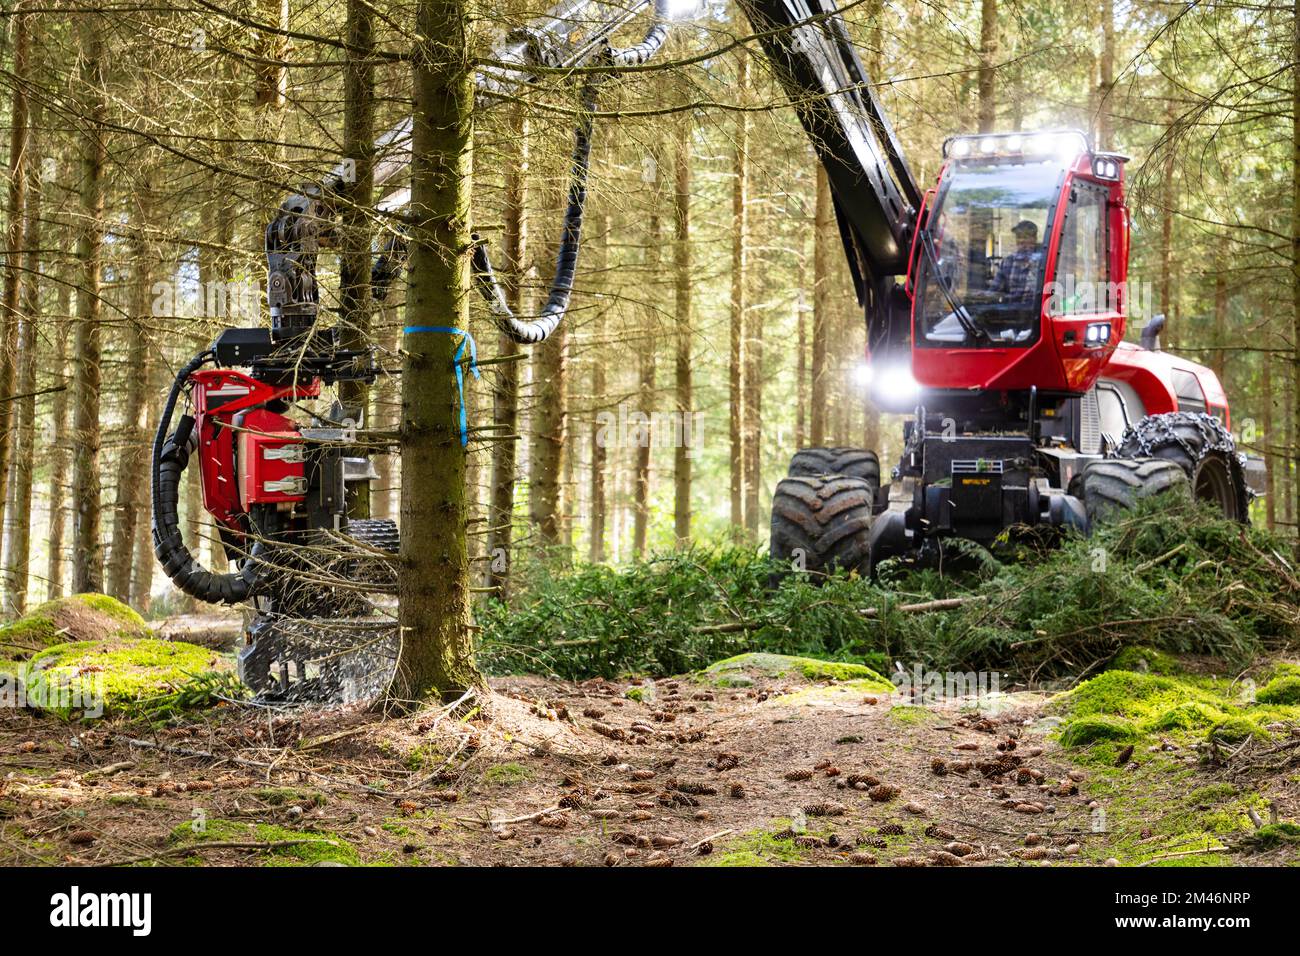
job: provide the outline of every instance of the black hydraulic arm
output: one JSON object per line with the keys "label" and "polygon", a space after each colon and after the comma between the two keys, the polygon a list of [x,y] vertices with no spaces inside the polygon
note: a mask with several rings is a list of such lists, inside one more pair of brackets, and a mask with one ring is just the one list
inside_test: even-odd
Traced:
{"label": "black hydraulic arm", "polygon": [[860,301],[867,301],[885,278],[905,273],[912,229],[921,203],[920,191],[902,153],[899,142],[872,89],[834,0],[737,0],[751,22],[769,62],[801,120],[826,171],[841,232]]}

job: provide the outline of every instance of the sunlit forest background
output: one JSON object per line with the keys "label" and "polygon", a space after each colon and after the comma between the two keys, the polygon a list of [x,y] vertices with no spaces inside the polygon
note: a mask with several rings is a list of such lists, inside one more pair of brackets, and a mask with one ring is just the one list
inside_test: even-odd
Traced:
{"label": "sunlit forest background", "polygon": [[[375,137],[410,113],[411,9],[402,3],[251,0],[147,4],[6,0],[0,44],[4,257],[0,370],[0,437],[5,612],[91,585],[159,614],[184,607],[155,564],[148,536],[149,442],[174,371],[225,326],[266,323],[264,230],[282,199],[342,160],[372,155]],[[471,545],[482,587],[509,588],[511,568],[535,559],[621,563],[689,541],[764,544],[771,491],[797,447],[823,444],[874,447],[888,468],[902,447],[901,419],[876,413],[863,390],[864,324],[810,146],[752,39],[750,26],[733,4],[709,0],[677,20],[664,68],[621,77],[603,87],[593,151],[588,229],[572,311],[561,332],[521,361],[484,366],[482,380],[469,380]],[[1097,146],[1127,154],[1133,236],[1129,338],[1156,312],[1169,316],[1163,346],[1214,368],[1226,385],[1240,447],[1266,458],[1269,489],[1256,518],[1283,531],[1295,528],[1296,290],[1294,244],[1300,219],[1298,13],[1290,4],[1234,3],[857,0],[841,5],[858,49],[922,186],[933,184],[946,136],[983,130],[1083,129]],[[526,312],[547,294],[573,131],[561,92],[542,86],[476,114],[472,227],[486,238]],[[326,248],[320,258],[322,314],[376,346],[385,368],[397,369],[404,289],[400,280],[384,300],[341,301],[339,256]],[[475,45],[485,53],[506,31],[542,11],[538,0],[479,0]],[[396,226],[383,189],[360,189],[344,220],[380,248]],[[398,407],[393,377],[383,375],[366,396],[372,428],[393,428]],[[373,84],[374,117],[348,129],[343,106],[349,76]],[[395,517],[399,464],[380,457],[371,513]],[[482,311],[471,324],[482,360],[508,349]],[[191,534],[211,538],[194,482],[186,503]],[[642,419],[677,422],[640,441]],[[685,472],[672,434],[688,436]],[[372,30],[357,37],[358,9]]]}

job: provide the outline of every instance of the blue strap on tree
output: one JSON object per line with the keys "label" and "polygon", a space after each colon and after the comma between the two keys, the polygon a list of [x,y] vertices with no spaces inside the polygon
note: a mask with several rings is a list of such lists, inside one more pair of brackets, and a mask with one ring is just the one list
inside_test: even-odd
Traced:
{"label": "blue strap on tree", "polygon": [[464,399],[464,377],[461,361],[467,343],[470,349],[470,369],[476,379],[481,377],[477,362],[476,342],[469,332],[454,327],[440,326],[406,326],[403,334],[428,333],[439,333],[462,337],[453,356],[453,365],[455,373],[458,393],[460,435],[462,448],[468,445],[468,430],[466,405]]}

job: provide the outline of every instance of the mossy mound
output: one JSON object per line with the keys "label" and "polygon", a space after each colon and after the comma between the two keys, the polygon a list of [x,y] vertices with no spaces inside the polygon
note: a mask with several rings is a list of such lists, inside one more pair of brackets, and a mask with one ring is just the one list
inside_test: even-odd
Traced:
{"label": "mossy mound", "polygon": [[[270,824],[217,819],[211,819],[200,824],[185,821],[170,833],[170,842],[181,846],[209,842],[267,844],[262,857],[263,866],[299,866],[332,863],[354,866],[361,862],[355,847],[340,835],[331,832],[290,830]],[[197,853],[186,862],[201,863],[204,857]]]}
{"label": "mossy mound", "polygon": [[1108,670],[1122,670],[1171,676],[1177,675],[1183,672],[1183,668],[1176,657],[1149,646],[1130,646],[1122,649],[1108,665]]}
{"label": "mossy mound", "polygon": [[96,713],[129,711],[134,705],[167,694],[188,681],[222,666],[222,660],[207,649],[190,644],[146,638],[137,640],[110,639],[59,644],[35,654],[20,672],[29,704],[67,717],[77,713],[95,717]]}
{"label": "mossy mound", "polygon": [[753,674],[775,678],[797,675],[809,681],[820,682],[824,681],[837,682],[851,681],[861,685],[861,690],[893,691],[895,686],[871,668],[861,664],[822,660],[813,658],[756,652],[742,654],[716,662],[697,675],[705,682],[721,686],[747,686],[753,683]]}
{"label": "mossy mound", "polygon": [[49,647],[70,642],[141,639],[150,637],[151,633],[144,619],[130,607],[111,597],[97,593],[84,593],[44,603],[15,621],[0,628],[0,653],[11,658],[23,658]]}
{"label": "mossy mound", "polygon": [[1131,742],[1140,738],[1141,734],[1131,722],[1124,719],[1093,715],[1076,719],[1066,724],[1061,733],[1061,744],[1067,747],[1079,747],[1103,741]]}
{"label": "mossy mound", "polygon": [[1178,677],[1124,670],[1111,670],[1094,677],[1053,701],[1051,709],[1067,718],[1062,731],[1062,742],[1073,747],[1104,740],[1136,740],[1145,734],[1193,737],[1227,743],[1254,737],[1268,737],[1270,724],[1292,724],[1300,722],[1300,698],[1293,697],[1292,680],[1300,684],[1300,677],[1288,674],[1275,678],[1253,701],[1242,697],[1240,684],[1211,677],[1195,676]]}
{"label": "mossy mound", "polygon": [[1290,674],[1285,674],[1274,678],[1262,688],[1258,690],[1256,698],[1260,704],[1294,705],[1300,704],[1300,675]]}

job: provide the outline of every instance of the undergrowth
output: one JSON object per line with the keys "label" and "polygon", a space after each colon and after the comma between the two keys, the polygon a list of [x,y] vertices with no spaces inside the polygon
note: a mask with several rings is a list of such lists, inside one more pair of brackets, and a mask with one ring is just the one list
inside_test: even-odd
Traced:
{"label": "undergrowth", "polygon": [[[999,670],[1030,681],[1092,673],[1126,646],[1140,645],[1171,653],[1213,655],[1230,664],[1244,663],[1265,648],[1290,644],[1300,621],[1300,582],[1282,541],[1264,530],[1227,522],[1192,501],[1168,496],[1143,503],[1135,512],[1084,537],[1071,536],[1052,549],[1007,543],[1000,562],[986,552],[963,567],[916,568],[888,561],[875,583],[843,572],[819,584],[792,573],[770,588],[772,573],[784,570],[753,551],[733,548],[659,554],[623,570],[591,565],[559,570],[534,567],[510,604],[493,601],[480,606],[481,659],[495,673],[541,672],[572,679],[633,673],[664,675],[693,671],[721,658],[752,650],[864,662],[887,674],[895,660],[939,670]],[[953,610],[907,614],[899,607],[941,598],[974,598]]]}

